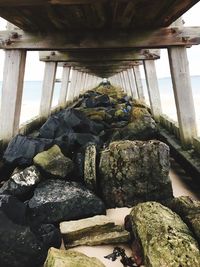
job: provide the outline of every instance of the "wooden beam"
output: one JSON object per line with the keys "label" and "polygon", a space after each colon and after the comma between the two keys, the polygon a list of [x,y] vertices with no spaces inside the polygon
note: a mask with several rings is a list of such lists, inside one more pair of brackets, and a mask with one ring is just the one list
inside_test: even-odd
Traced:
{"label": "wooden beam", "polygon": [[46,118],[50,115],[52,102],[54,88],[55,80],[56,75],[57,63],[53,62],[46,62],[45,67],[44,79],[43,81],[42,94],[40,106],[40,115],[42,118]]}
{"label": "wooden beam", "polygon": [[192,144],[192,139],[197,136],[196,122],[194,104],[190,77],[189,70],[189,66],[187,56],[186,48],[182,47],[174,47],[169,49],[168,50],[169,58],[171,74],[176,106],[178,119],[180,135],[181,140],[184,147],[186,147]]}
{"label": "wooden beam", "polygon": [[5,49],[15,49],[38,50],[61,50],[59,51],[75,49],[81,50],[88,49],[95,49],[134,48],[138,49],[147,48],[166,48],[172,46],[188,46],[200,44],[200,27],[176,27],[172,28],[161,28],[156,30],[140,31],[111,31],[103,32],[99,31],[93,32],[75,32],[73,33],[55,32],[47,34],[36,34],[26,33],[22,31],[0,31],[0,48]]}
{"label": "wooden beam", "polygon": [[97,62],[99,61],[104,62],[125,61],[151,60],[160,58],[160,50],[158,49],[153,49],[149,50],[149,49],[132,50],[128,49],[130,50],[122,50],[118,51],[108,50],[100,51],[102,50],[94,51],[93,50],[87,51],[77,51],[75,52],[71,51],[67,52],[51,51],[40,51],[39,54],[40,61],[44,61],[67,62]]}
{"label": "wooden beam", "polygon": [[63,67],[62,78],[60,93],[58,103],[59,106],[64,107],[66,106],[66,99],[69,86],[69,79],[71,67]]}
{"label": "wooden beam", "polygon": [[158,82],[156,73],[155,62],[153,61],[144,61],[144,67],[147,85],[148,92],[149,96],[150,104],[153,115],[155,119],[159,121],[159,118],[162,112],[160,95],[159,90]]}
{"label": "wooden beam", "polygon": [[23,85],[25,68],[26,56],[26,51],[20,51],[16,50],[16,51],[10,50],[12,51],[6,51],[3,77],[2,92],[1,101],[0,124],[0,138],[4,140],[5,142],[10,140],[13,136],[17,134],[19,129],[20,118],[22,98],[23,90]]}

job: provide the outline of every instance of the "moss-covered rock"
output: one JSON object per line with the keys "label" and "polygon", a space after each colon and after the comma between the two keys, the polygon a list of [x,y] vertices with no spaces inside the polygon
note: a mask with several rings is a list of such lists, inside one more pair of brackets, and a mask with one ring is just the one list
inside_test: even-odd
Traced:
{"label": "moss-covered rock", "polygon": [[106,244],[122,243],[130,241],[130,234],[122,226],[114,225],[116,224],[105,216],[95,216],[93,217],[75,221],[63,222],[60,224],[60,228],[64,241],[66,247],[73,247],[83,245],[88,245],[92,246]]}
{"label": "moss-covered rock", "polygon": [[103,199],[108,207],[116,207],[131,206],[140,202],[151,200],[159,201],[167,199],[172,197],[172,189],[171,182],[168,175],[169,173],[169,149],[167,145],[158,141],[149,141],[145,142],[139,141],[127,141],[112,142],[108,148],[102,151],[100,161],[99,169],[101,190]]}
{"label": "moss-covered rock", "polygon": [[143,120],[145,116],[146,117],[151,117],[151,116],[147,109],[146,108],[136,107],[132,107],[131,112],[130,121],[133,122],[136,120]]}
{"label": "moss-covered rock", "polygon": [[54,248],[50,248],[48,254],[44,267],[104,267],[106,266],[97,259],[98,258],[93,257],[89,257],[82,253],[74,251],[70,251],[60,250]]}
{"label": "moss-covered rock", "polygon": [[63,155],[60,149],[57,145],[54,145],[53,147],[46,151],[44,151],[36,155],[33,160],[34,160],[34,164],[40,168],[44,173],[51,176],[52,177],[61,178],[61,179],[65,178],[71,174],[74,168],[74,165],[71,159],[68,158]]}
{"label": "moss-covered rock", "polygon": [[175,198],[168,202],[167,206],[180,215],[180,216],[183,220],[190,228],[194,234],[199,243],[200,243],[200,201],[197,201],[193,200],[188,196],[180,196],[182,197]]}
{"label": "moss-covered rock", "polygon": [[89,144],[86,148],[85,153],[84,170],[84,180],[86,187],[93,191],[96,191],[97,187],[96,182],[96,146],[93,144]]}
{"label": "moss-covered rock", "polygon": [[[126,224],[131,231],[133,236],[135,237],[135,242],[139,243],[143,253],[143,260],[146,267],[170,267],[168,266],[177,267],[196,267],[200,266],[200,253],[198,245],[187,226],[181,219],[179,216],[166,207],[156,202],[147,202],[136,205],[131,211],[130,216],[126,217]],[[135,247],[134,243],[133,247]]]}

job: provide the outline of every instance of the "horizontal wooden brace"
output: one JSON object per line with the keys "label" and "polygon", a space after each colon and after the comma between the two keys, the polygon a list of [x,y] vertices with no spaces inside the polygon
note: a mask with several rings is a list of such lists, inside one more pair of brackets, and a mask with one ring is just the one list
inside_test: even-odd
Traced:
{"label": "horizontal wooden brace", "polygon": [[89,49],[100,49],[139,48],[166,48],[172,46],[187,46],[200,44],[200,27],[176,27],[172,28],[162,28],[152,31],[143,31],[137,32],[133,31],[101,32],[75,32],[71,33],[57,32],[46,34],[33,34],[20,31],[0,31],[0,48],[5,49],[14,49],[37,50],[71,50],[76,49],[80,50]]}
{"label": "horizontal wooden brace", "polygon": [[86,62],[96,62],[98,61],[105,62],[123,61],[127,61],[148,60],[152,60],[159,59],[160,57],[160,50],[158,49],[143,49],[135,50],[137,49],[132,50],[133,49],[129,50],[119,50],[115,51],[111,50],[83,51],[71,51],[67,52],[51,51],[40,51],[39,55],[40,59],[40,61],[44,61],[46,62],[50,61],[61,62]]}

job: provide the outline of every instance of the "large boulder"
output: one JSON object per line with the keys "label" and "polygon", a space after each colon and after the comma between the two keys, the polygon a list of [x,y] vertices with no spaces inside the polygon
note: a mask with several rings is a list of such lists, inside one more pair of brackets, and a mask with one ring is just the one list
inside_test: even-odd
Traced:
{"label": "large boulder", "polygon": [[160,201],[171,198],[172,196],[172,189],[171,182],[168,175],[169,173],[169,147],[165,144],[159,141],[151,140],[153,141],[126,141],[112,142],[109,147],[102,151],[99,165],[100,185],[103,199],[108,207],[112,208],[115,207],[131,206],[140,202],[151,200]]}
{"label": "large boulder", "polygon": [[31,165],[33,161],[34,156],[42,151],[43,151],[51,147],[54,141],[41,138],[35,138],[27,136],[24,136],[19,134],[11,140],[5,152],[3,157],[5,161],[11,164],[18,165]]}
{"label": "large boulder", "polygon": [[194,234],[200,245],[200,201],[194,200],[192,199],[188,196],[182,196],[173,199],[167,203],[168,208],[169,207],[181,217],[184,222],[188,225]]}
{"label": "large boulder", "polygon": [[49,247],[53,246],[58,248],[61,244],[61,237],[58,229],[57,229],[52,225],[44,225],[39,227],[33,231],[30,227],[26,225],[26,208],[24,204],[20,202],[12,196],[5,195],[1,195],[0,198],[0,260],[0,266],[5,267],[40,267],[44,263]]}
{"label": "large boulder", "polygon": [[[140,266],[142,262],[148,267],[167,267],[171,266],[176,267],[189,267],[187,266],[198,267],[200,264],[200,253],[198,245],[187,226],[176,213],[172,212],[171,210],[156,202],[147,202],[145,203],[141,203],[132,208],[130,215],[127,216],[125,220],[125,225],[131,232],[133,239],[133,255],[135,255],[135,260]],[[138,254],[137,253],[139,245],[142,253]]]}
{"label": "large boulder", "polygon": [[28,167],[22,171],[14,173],[8,181],[6,181],[0,189],[0,194],[7,194],[15,196],[20,199],[24,200],[30,196],[33,192],[33,191],[36,186],[41,180],[41,176],[38,170],[35,166],[32,166]]}
{"label": "large boulder", "polygon": [[99,262],[101,261],[94,257],[89,257],[82,253],[74,251],[70,251],[60,250],[54,248],[50,248],[49,253],[48,251],[48,256],[44,265],[44,267],[90,267],[105,267],[103,263]]}
{"label": "large boulder", "polygon": [[42,172],[48,176],[62,179],[69,178],[73,171],[74,167],[73,161],[63,155],[60,149],[57,145],[55,145],[48,150],[40,153],[35,156],[33,160],[35,165],[39,167],[42,171]]}
{"label": "large boulder", "polygon": [[64,180],[58,180],[52,179],[41,182],[34,191],[34,195],[28,203],[30,210],[29,216],[30,220],[34,225],[48,223],[58,223],[62,221],[79,219],[96,215],[105,214],[105,207],[102,201],[91,192],[82,185],[75,182],[68,182]]}

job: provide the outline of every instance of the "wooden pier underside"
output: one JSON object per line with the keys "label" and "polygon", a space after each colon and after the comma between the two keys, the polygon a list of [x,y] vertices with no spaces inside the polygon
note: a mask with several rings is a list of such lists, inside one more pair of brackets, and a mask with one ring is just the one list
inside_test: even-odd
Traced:
{"label": "wooden pier underside", "polygon": [[[159,58],[159,53],[146,49],[162,48],[172,46],[190,46],[200,43],[200,29],[196,27],[185,28],[181,27],[173,28],[166,28],[195,4],[199,1],[197,0],[165,0],[161,1],[155,0],[151,1],[147,0],[100,0],[96,1],[92,0],[0,0],[0,16],[12,23],[22,30],[11,30],[0,32],[0,48],[5,49],[38,50],[55,51],[55,53],[41,54],[40,58],[45,61],[66,62],[71,62],[71,66],[78,67],[72,62],[79,62],[83,70],[101,77],[109,77],[127,67],[126,61],[153,59]],[[96,61],[101,61],[107,64],[101,68],[95,65]],[[84,64],[89,61],[95,62],[88,67]],[[62,52],[58,54],[57,50]]]}
{"label": "wooden pier underside", "polygon": [[95,1],[93,0],[0,0],[0,15],[23,30],[29,31],[46,32],[59,30],[64,31],[84,30],[89,29],[97,30],[130,29],[135,30],[159,28],[168,26],[196,3],[199,1],[195,0],[162,0],[164,1],[156,0],[102,0]]}

